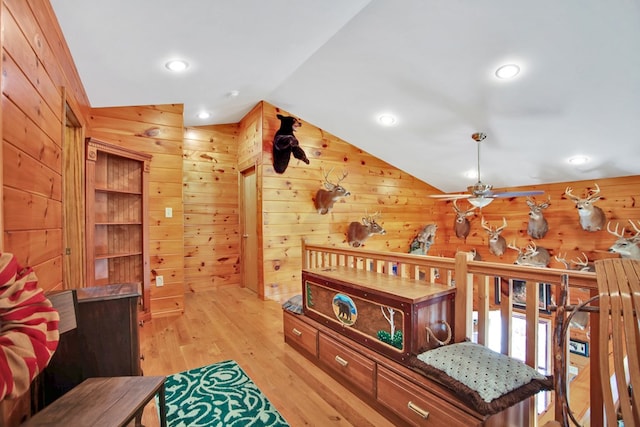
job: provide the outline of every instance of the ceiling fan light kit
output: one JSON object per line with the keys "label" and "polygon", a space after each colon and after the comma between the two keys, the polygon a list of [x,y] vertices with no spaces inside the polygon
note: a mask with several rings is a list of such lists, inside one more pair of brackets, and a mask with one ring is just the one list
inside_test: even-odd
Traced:
{"label": "ceiling fan light kit", "polygon": [[457,194],[429,195],[433,198],[439,198],[445,200],[455,200],[465,198],[474,206],[478,208],[482,208],[490,204],[496,198],[502,198],[539,195],[545,193],[542,191],[530,191],[508,192],[495,193],[492,191],[493,185],[486,184],[481,181],[480,166],[480,142],[486,138],[486,134],[481,132],[477,132],[471,135],[472,139],[477,142],[477,181],[474,185],[467,187],[468,194]]}

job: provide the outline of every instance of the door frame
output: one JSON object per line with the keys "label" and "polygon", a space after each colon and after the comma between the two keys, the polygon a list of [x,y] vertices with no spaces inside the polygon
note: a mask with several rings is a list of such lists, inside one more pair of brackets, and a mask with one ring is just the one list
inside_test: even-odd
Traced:
{"label": "door frame", "polygon": [[257,277],[256,290],[257,294],[260,299],[264,299],[264,290],[262,242],[262,218],[260,206],[260,196],[259,192],[260,172],[257,162],[254,161],[239,165],[238,183],[239,191],[239,199],[240,249],[240,276],[241,286],[245,287],[245,244],[244,237],[246,224],[245,211],[245,200],[244,181],[246,174],[252,171],[255,175],[256,212],[254,213],[256,222],[256,247],[257,245],[256,262]]}

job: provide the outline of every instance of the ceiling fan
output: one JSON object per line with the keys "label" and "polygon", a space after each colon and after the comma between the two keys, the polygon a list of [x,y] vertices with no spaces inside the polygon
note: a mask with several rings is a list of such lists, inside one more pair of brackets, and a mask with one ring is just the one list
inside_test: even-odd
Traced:
{"label": "ceiling fan", "polygon": [[486,134],[478,132],[471,136],[473,140],[477,142],[477,176],[478,180],[474,185],[467,187],[468,194],[453,194],[431,195],[429,197],[445,200],[467,199],[469,203],[476,207],[481,208],[486,206],[492,202],[495,198],[506,198],[524,196],[531,196],[543,194],[545,191],[528,191],[506,192],[492,192],[492,185],[483,183],[480,178],[480,143],[486,138]]}

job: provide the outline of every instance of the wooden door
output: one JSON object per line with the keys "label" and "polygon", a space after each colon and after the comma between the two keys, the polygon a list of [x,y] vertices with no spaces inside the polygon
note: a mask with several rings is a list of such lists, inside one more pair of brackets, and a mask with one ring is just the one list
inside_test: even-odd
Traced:
{"label": "wooden door", "polygon": [[242,286],[248,288],[257,293],[258,293],[258,274],[259,270],[258,261],[257,211],[257,203],[256,170],[254,166],[241,173],[241,223],[242,240],[240,253],[242,273]]}

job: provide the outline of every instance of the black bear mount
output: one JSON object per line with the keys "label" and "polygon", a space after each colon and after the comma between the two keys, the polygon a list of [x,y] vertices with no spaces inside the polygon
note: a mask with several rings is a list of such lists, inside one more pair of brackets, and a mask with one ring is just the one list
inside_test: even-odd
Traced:
{"label": "black bear mount", "polygon": [[280,129],[275,133],[273,144],[273,164],[275,172],[280,174],[284,173],[288,166],[291,154],[296,158],[308,164],[310,163],[294,134],[294,133],[302,124],[297,118],[289,116],[283,116],[278,113],[277,117],[281,122]]}

